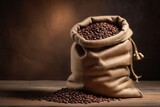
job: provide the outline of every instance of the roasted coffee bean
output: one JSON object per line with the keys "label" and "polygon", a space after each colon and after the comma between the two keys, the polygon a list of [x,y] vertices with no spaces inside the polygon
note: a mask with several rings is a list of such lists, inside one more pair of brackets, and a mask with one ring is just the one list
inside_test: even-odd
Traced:
{"label": "roasted coffee bean", "polygon": [[98,95],[95,95],[87,92],[81,89],[76,90],[78,89],[66,88],[61,88],[63,89],[54,92],[48,93],[40,93],[33,96],[30,95],[30,97],[26,97],[33,100],[40,100],[38,101],[45,100],[51,102],[55,102],[69,104],[67,103],[75,104],[79,103],[83,104],[94,103],[106,102],[115,101],[119,101],[122,99],[118,98],[114,98],[106,97]]}
{"label": "roasted coffee bean", "polygon": [[105,22],[96,22],[98,23],[93,23],[89,25],[79,29],[78,32],[80,35],[81,36],[87,40],[95,40],[104,39],[115,35],[119,33],[120,31],[120,27],[117,26],[113,24]]}

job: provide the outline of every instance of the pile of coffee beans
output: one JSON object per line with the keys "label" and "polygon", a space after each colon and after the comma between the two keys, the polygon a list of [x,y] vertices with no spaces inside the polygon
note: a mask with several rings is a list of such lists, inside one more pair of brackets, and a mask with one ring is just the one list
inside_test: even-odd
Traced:
{"label": "pile of coffee beans", "polygon": [[99,22],[90,24],[89,25],[79,29],[78,32],[81,36],[87,40],[97,40],[107,38],[111,36],[113,36],[119,33],[120,31],[120,27],[117,26],[113,24],[105,22]]}
{"label": "pile of coffee beans", "polygon": [[88,93],[82,90],[78,90],[70,88],[61,88],[63,89],[50,93],[44,93],[42,94],[41,92],[41,95],[35,95],[31,97],[30,95],[30,99],[35,100],[40,100],[38,101],[45,100],[51,102],[65,103],[67,104],[69,103],[74,104],[79,103],[81,104],[96,103],[104,102],[117,101],[115,100],[119,101],[122,99],[118,98],[112,98],[96,95],[94,95],[90,93]]}

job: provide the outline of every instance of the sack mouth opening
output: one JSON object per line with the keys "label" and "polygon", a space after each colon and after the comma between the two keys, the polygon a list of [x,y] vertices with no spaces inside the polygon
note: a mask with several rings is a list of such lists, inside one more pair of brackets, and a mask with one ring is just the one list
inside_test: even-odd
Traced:
{"label": "sack mouth opening", "polygon": [[[117,43],[117,40],[123,42],[122,41],[125,39],[126,40],[126,34],[129,29],[130,29],[129,26],[128,22],[123,18],[119,16],[92,16],[94,17],[89,17],[82,21],[76,24],[71,30],[70,35],[71,33],[71,38],[76,42],[81,45],[85,47],[93,48],[95,47],[99,47],[101,45],[106,46],[104,45],[108,45],[112,44],[107,42],[109,41],[113,41],[113,45],[114,43],[115,45],[114,40],[116,40],[115,42]],[[113,24],[118,26],[120,29],[119,33],[116,34],[112,36],[106,38],[94,40],[87,40],[78,33],[78,30],[91,24],[96,23],[98,22],[105,22]],[[131,35],[127,38],[128,39]],[[90,45],[91,44],[93,45]]]}

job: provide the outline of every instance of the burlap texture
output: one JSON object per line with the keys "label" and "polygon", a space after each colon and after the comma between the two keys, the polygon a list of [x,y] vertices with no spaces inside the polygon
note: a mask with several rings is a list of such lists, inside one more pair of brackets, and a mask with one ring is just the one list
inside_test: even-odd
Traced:
{"label": "burlap texture", "polygon": [[[133,57],[132,48],[132,44],[130,40],[131,36],[132,36],[132,32],[128,25],[127,21],[119,16],[97,16],[95,17],[90,17],[79,23],[74,26],[71,30],[71,36],[74,41],[74,42],[71,48],[71,70],[72,74],[68,77],[67,83],[68,87],[77,88],[81,88],[85,89],[85,90],[93,93],[111,97],[142,97],[142,92],[134,86],[133,82],[130,78],[130,71],[129,67],[132,63],[132,55]],[[105,22],[115,23],[122,27],[121,31],[116,35],[104,39],[98,40],[86,40],[77,33],[77,30],[81,27],[86,26],[91,23],[96,22],[100,22],[103,21],[107,21]]]}

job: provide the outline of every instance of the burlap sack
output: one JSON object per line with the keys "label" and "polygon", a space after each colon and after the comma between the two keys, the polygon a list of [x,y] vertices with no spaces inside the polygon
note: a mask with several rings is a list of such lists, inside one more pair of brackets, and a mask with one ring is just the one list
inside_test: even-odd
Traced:
{"label": "burlap sack", "polygon": [[[133,53],[135,53],[135,57],[136,59],[140,59],[144,56],[140,53],[138,53],[137,49],[135,44],[131,38],[132,34],[132,32],[128,25],[127,21],[119,16],[98,16],[96,17],[90,17],[79,23],[74,26],[71,30],[71,36],[74,41],[74,42],[71,48],[71,70],[72,74],[68,77],[67,83],[68,87],[77,88],[82,88],[89,92],[106,96],[113,97],[142,97],[142,92],[134,86],[133,81],[129,78],[131,70],[138,81],[138,76],[134,73],[133,68],[132,59]],[[77,33],[77,30],[81,27],[87,26],[89,24],[95,22],[100,22],[103,21],[107,21],[105,22],[115,23],[122,27],[122,29],[117,35],[103,39],[99,40],[86,40]],[[133,45],[134,49],[131,49]]]}

